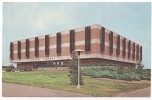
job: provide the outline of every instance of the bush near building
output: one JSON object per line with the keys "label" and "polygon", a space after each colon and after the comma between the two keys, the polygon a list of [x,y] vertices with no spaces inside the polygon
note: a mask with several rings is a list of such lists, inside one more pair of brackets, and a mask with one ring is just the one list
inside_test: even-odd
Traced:
{"label": "bush near building", "polygon": [[118,67],[87,67],[83,69],[83,75],[90,76],[93,78],[109,78],[114,79],[125,80],[130,81],[137,80],[135,81],[144,80],[150,80],[151,74],[150,76],[151,72],[149,68],[148,70],[146,69],[125,69],[121,67],[122,68]]}
{"label": "bush near building", "polygon": [[15,67],[12,65],[8,66],[2,66],[3,71],[9,72],[13,72],[13,71]]}

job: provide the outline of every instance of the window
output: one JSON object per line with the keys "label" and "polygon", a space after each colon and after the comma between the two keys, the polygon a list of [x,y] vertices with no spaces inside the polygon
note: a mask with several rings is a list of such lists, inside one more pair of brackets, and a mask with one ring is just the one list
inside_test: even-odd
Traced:
{"label": "window", "polygon": [[142,45],[140,48],[140,63],[142,60]]}
{"label": "window", "polygon": [[126,38],[124,38],[123,41],[123,57],[126,56]]}
{"label": "window", "polygon": [[45,35],[45,55],[48,56],[49,56],[49,35]]}
{"label": "window", "polygon": [[57,45],[57,49],[56,47],[57,51],[56,49],[57,52],[57,55],[60,56],[61,56],[61,33],[59,33],[61,32],[57,33],[56,39],[57,43],[56,41]]}
{"label": "window", "polygon": [[12,41],[10,44],[10,57],[12,61],[13,59],[13,55],[14,47]]}
{"label": "window", "polygon": [[134,61],[135,55],[135,43],[133,43],[133,49],[132,58]]}
{"label": "window", "polygon": [[70,53],[72,53],[75,49],[75,31],[74,30],[70,30]]}
{"label": "window", "polygon": [[29,58],[29,39],[26,39],[26,57]]}
{"label": "window", "polygon": [[39,41],[38,37],[35,37],[35,56],[38,57],[39,55]]}
{"label": "window", "polygon": [[59,65],[59,62],[57,62],[57,65]]}
{"label": "window", "polygon": [[85,27],[85,51],[91,51],[91,30],[90,26],[86,26],[88,27]]}
{"label": "window", "polygon": [[63,65],[63,62],[61,62],[61,65]]}
{"label": "window", "polygon": [[136,48],[136,60],[140,59],[139,58],[139,45],[137,45]]}
{"label": "window", "polygon": [[116,50],[117,56],[120,55],[120,35],[118,35],[117,38],[117,52]]}
{"label": "window", "polygon": [[22,42],[18,41],[18,58],[21,59],[21,43]]}
{"label": "window", "polygon": [[113,53],[113,32],[111,31],[109,35],[109,50],[110,54]]}
{"label": "window", "polygon": [[100,44],[101,51],[104,51],[105,49],[105,28],[103,26],[100,31],[100,35],[101,41],[100,40],[101,46]]}
{"label": "window", "polygon": [[129,39],[128,46],[128,58],[130,58],[130,54],[131,48],[131,41]]}

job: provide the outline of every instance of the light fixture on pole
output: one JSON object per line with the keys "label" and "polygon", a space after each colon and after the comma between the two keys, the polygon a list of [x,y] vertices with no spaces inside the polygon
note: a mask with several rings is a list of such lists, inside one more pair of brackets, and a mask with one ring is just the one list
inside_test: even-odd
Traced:
{"label": "light fixture on pole", "polygon": [[80,53],[84,51],[85,50],[78,49],[73,51],[78,53],[78,83],[77,88],[80,88]]}

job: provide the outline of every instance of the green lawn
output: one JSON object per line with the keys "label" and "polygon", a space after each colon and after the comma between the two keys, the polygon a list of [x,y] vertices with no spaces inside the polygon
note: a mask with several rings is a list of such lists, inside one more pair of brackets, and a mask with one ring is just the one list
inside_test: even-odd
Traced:
{"label": "green lawn", "polygon": [[81,93],[86,94],[92,96],[113,96],[121,92],[130,91],[131,91],[147,87],[151,86],[150,85],[150,81],[133,81],[133,82],[117,80],[109,79],[97,78],[83,77],[84,81],[85,84],[80,88],[82,89],[76,89],[76,86],[70,85],[70,82],[68,76],[67,77],[68,72],[64,71],[55,71],[43,72],[34,71],[30,72],[3,72],[2,76],[2,80],[3,82],[12,83],[23,84],[33,86],[48,88],[62,90],[72,91]]}

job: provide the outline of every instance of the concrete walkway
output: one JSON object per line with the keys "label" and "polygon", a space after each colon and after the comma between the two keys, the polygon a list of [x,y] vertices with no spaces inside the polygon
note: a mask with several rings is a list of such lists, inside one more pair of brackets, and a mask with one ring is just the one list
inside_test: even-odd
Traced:
{"label": "concrete walkway", "polygon": [[2,83],[2,96],[5,97],[87,97],[87,95],[82,94],[78,93],[65,91],[57,90],[42,88],[30,86],[15,84],[6,83]]}
{"label": "concrete walkway", "polygon": [[115,96],[120,97],[150,97],[150,89],[152,88],[149,87],[147,88],[146,88],[134,91],[130,92],[127,92],[121,93]]}

